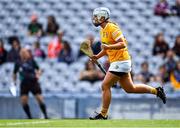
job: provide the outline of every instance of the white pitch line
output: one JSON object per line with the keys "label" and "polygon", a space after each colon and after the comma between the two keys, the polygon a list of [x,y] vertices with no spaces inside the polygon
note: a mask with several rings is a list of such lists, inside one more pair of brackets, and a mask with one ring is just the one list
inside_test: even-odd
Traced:
{"label": "white pitch line", "polygon": [[0,124],[0,126],[4,126],[2,125],[7,126],[12,126],[21,125],[34,124],[46,124],[51,122],[55,122],[53,121],[35,121],[33,122],[16,122],[14,123],[12,122],[4,124]]}

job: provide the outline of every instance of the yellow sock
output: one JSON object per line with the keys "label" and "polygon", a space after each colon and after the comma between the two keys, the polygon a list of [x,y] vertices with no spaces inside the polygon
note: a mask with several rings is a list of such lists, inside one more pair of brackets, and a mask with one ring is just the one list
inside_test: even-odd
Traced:
{"label": "yellow sock", "polygon": [[106,108],[102,108],[101,113],[105,118],[107,115],[108,109]]}
{"label": "yellow sock", "polygon": [[157,95],[157,89],[156,88],[152,88],[151,90],[151,94],[153,94]]}

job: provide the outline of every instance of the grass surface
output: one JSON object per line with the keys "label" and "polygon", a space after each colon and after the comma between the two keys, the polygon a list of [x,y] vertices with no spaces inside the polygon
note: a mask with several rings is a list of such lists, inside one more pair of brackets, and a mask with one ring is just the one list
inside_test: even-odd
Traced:
{"label": "grass surface", "polygon": [[0,127],[5,128],[180,128],[180,120],[99,120],[97,121],[77,119],[72,119],[66,120],[56,119],[46,120],[38,119],[36,120],[0,120]]}

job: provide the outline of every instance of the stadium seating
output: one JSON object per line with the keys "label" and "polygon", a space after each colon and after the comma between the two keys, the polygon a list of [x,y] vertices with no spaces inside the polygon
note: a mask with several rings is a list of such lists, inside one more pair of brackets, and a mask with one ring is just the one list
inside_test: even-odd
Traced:
{"label": "stadium seating", "polygon": [[[38,15],[40,21],[43,25],[44,30],[47,24],[47,15],[54,15],[61,28],[65,33],[63,38],[69,41],[73,49],[76,58],[80,42],[84,39],[87,34],[90,33],[94,34],[97,40],[99,40],[99,34],[97,29],[95,29],[91,23],[91,19],[92,11],[95,7],[102,6],[109,7],[112,13],[112,20],[117,21],[120,25],[129,43],[129,50],[133,58],[133,65],[135,74],[140,71],[140,65],[143,61],[147,60],[150,65],[150,70],[152,70],[156,73],[158,66],[162,64],[163,60],[157,57],[153,57],[151,52],[155,35],[159,32],[163,31],[168,42],[170,46],[172,46],[176,35],[179,34],[180,30],[179,18],[175,17],[171,17],[164,19],[160,17],[154,16],[153,12],[153,8],[156,2],[157,1],[151,0],[145,0],[141,1],[133,0],[110,0],[97,0],[92,2],[91,0],[29,0],[28,2],[24,0],[0,0],[0,9],[1,7],[0,16],[1,20],[0,29],[0,35],[7,43],[7,37],[14,35],[19,36],[23,46],[27,44],[31,45],[38,39],[34,37],[29,37],[27,34],[27,26],[30,21],[30,16],[34,13]],[[63,63],[58,63],[57,60],[52,60],[38,61],[40,66],[43,70],[43,74],[40,80],[44,91],[67,91],[74,92],[72,91],[98,92],[97,87],[101,83],[97,82],[92,85],[87,82],[82,82],[78,80],[79,72],[84,68],[84,64],[88,58],[84,57],[85,58],[81,58],[70,65]],[[0,77],[0,90],[7,89],[9,82],[11,78],[10,76],[12,72],[12,64],[5,64],[0,67],[0,75],[6,77]],[[52,37],[42,37],[40,40],[43,49],[47,52],[47,46]],[[5,46],[8,50],[11,47],[6,43]],[[174,1],[168,0],[168,2],[172,5]],[[141,51],[142,47],[147,50]]]}

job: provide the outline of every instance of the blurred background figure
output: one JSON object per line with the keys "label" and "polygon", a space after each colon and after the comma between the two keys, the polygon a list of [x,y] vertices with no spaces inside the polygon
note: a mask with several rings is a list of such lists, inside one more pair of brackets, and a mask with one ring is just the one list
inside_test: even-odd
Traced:
{"label": "blurred background figure", "polygon": [[16,37],[12,37],[10,40],[9,38],[10,42],[9,43],[11,44],[11,48],[9,52],[8,50],[7,57],[7,61],[10,62],[15,62],[19,60],[20,60],[20,56],[19,53],[21,48],[21,44],[18,38]]}
{"label": "blurred background figure", "polygon": [[38,18],[36,14],[33,14],[31,17],[31,21],[29,25],[28,26],[28,34],[30,35],[34,35],[38,37],[41,37],[43,34],[43,29],[42,24],[38,22]]}
{"label": "blurred background figure", "polygon": [[176,38],[174,45],[172,49],[176,55],[180,58],[180,36],[179,34]]}
{"label": "blurred background figure", "polygon": [[104,75],[101,71],[97,69],[95,65],[92,61],[88,60],[85,65],[85,69],[84,70],[80,72],[80,76],[79,79],[83,81],[88,81],[92,83],[96,81],[101,80],[103,79]]}
{"label": "blurred background figure", "polygon": [[180,16],[180,0],[176,0],[176,4],[171,7],[172,16],[173,15]]}
{"label": "blurred background figure", "polygon": [[64,41],[63,42],[63,46],[61,51],[60,52],[58,56],[58,62],[64,62],[68,64],[72,63],[74,61],[72,48],[71,47],[69,43],[70,42]]}
{"label": "blurred background figure", "polygon": [[156,77],[159,77],[161,79],[162,83],[165,83],[170,81],[170,80],[169,76],[170,78],[168,71],[167,73],[166,65],[161,65],[159,68],[159,69],[158,73]]}
{"label": "blurred background figure", "polygon": [[176,66],[176,61],[177,63],[178,59],[176,55],[173,51],[173,50],[170,49],[167,53],[165,60],[165,64],[167,71],[169,74],[174,70]]}
{"label": "blurred background figure", "polygon": [[167,1],[165,0],[159,0],[159,1],[156,5],[154,9],[154,14],[160,16],[165,17],[169,15],[170,13],[169,5]]}
{"label": "blurred background figure", "polygon": [[0,65],[6,62],[7,52],[5,48],[4,47],[4,43],[2,39],[0,39]]}
{"label": "blurred background figure", "polygon": [[[101,43],[99,41],[95,41],[95,37],[91,34],[88,34],[86,38],[86,39],[90,40],[90,44],[94,54],[96,54],[100,52],[101,50]],[[78,58],[79,58],[85,55],[83,52],[82,53],[80,49],[78,53]]]}
{"label": "blurred background figure", "polygon": [[170,77],[171,82],[175,90],[180,90],[180,59],[176,64],[176,65],[175,69],[171,72]]}
{"label": "blurred background figure", "polygon": [[35,58],[39,58],[44,59],[46,58],[45,52],[40,48],[40,44],[37,40],[34,44],[34,47],[32,53]]}
{"label": "blurred background figure", "polygon": [[57,36],[54,36],[54,37],[50,42],[48,45],[48,58],[54,59],[52,58],[57,58],[62,49],[62,43],[63,39],[62,41],[63,33],[64,32],[59,32]]}
{"label": "blurred background figure", "polygon": [[46,33],[49,35],[56,35],[59,29],[59,26],[57,22],[56,21],[55,17],[51,15],[49,16],[48,17],[48,22],[46,30]]}
{"label": "blurred background figure", "polygon": [[44,115],[44,118],[47,119],[48,117],[47,118],[46,106],[45,106],[43,98],[41,94],[42,94],[41,88],[38,81],[40,77],[41,73],[41,71],[39,68],[39,67],[36,62],[33,58],[31,54],[28,49],[22,48],[20,51],[20,60],[15,63],[13,74],[13,79],[16,86],[16,81],[18,71],[19,73],[21,82],[20,83],[20,97],[22,106],[26,114],[29,119],[32,119],[32,117],[28,103],[28,99],[29,93],[30,92],[34,95],[39,104],[40,108]]}
{"label": "blurred background figure", "polygon": [[136,78],[134,78],[136,82],[142,82],[147,83],[151,81],[149,80],[153,78],[153,74],[149,71],[149,66],[148,62],[143,62],[141,65],[141,69],[140,73],[134,76]]}
{"label": "blurred background figure", "polygon": [[165,57],[166,53],[169,49],[169,46],[165,40],[164,37],[163,33],[160,33],[156,35],[155,38],[154,44],[153,47],[153,55],[156,55],[154,56],[159,55],[161,55],[159,56]]}

